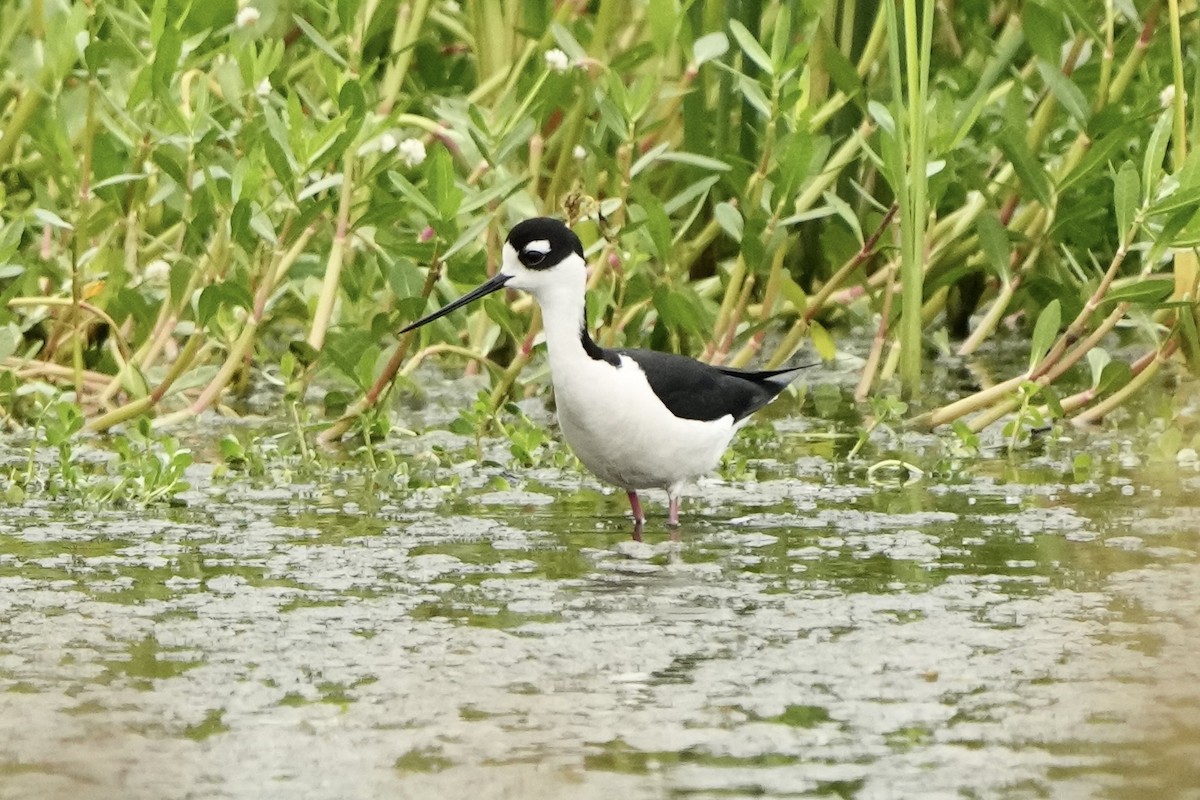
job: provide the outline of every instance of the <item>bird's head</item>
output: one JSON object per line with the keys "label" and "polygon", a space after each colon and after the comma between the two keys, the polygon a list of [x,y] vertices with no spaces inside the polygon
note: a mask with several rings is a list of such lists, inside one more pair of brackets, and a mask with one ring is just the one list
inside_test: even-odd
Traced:
{"label": "bird's head", "polygon": [[586,264],[582,242],[562,221],[546,217],[538,217],[523,221],[512,228],[504,244],[500,269],[491,279],[447,305],[402,329],[402,334],[440,318],[465,305],[502,288],[513,288],[530,292],[544,306],[555,295],[582,300],[586,278]]}
{"label": "bird's head", "polygon": [[538,217],[523,221],[512,228],[503,247],[500,274],[508,276],[507,286],[528,291],[539,297],[549,288],[563,286],[577,293],[583,291],[576,286],[586,275],[586,264],[582,242],[562,221],[546,217]]}

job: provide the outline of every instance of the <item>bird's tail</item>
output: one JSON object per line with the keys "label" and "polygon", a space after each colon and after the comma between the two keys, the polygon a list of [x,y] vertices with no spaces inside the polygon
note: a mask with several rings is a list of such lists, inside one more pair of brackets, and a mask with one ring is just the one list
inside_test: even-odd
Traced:
{"label": "bird's tail", "polygon": [[772,384],[781,390],[797,379],[802,371],[819,364],[819,362],[806,364],[774,370],[752,371],[746,371],[729,368],[719,368],[722,372],[751,380],[760,383]]}
{"label": "bird's tail", "polygon": [[773,383],[782,387],[786,387],[798,378],[802,371],[814,366],[817,366],[819,362],[815,362],[779,370],[765,379],[768,383]]}

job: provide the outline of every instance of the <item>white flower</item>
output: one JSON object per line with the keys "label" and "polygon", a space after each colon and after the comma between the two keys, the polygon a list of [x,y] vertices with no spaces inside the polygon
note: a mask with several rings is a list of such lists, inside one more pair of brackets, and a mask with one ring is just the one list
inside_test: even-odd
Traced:
{"label": "white flower", "polygon": [[169,280],[170,270],[170,266],[164,259],[155,259],[147,264],[144,269],[143,277],[146,282],[154,284],[166,284]]}
{"label": "white flower", "polygon": [[580,161],[584,160],[587,156],[587,152],[585,148],[581,145],[576,145],[573,149],[573,155],[575,159]]}
{"label": "white flower", "polygon": [[[381,153],[386,153],[390,152],[396,148],[398,143],[394,135],[389,132],[385,132],[378,137],[378,148]],[[422,153],[421,158],[424,159],[423,148],[422,144]]]}
{"label": "white flower", "polygon": [[263,98],[267,97],[270,93],[272,88],[269,78],[265,77],[259,82],[256,88],[256,93],[258,97]]}
{"label": "white flower", "polygon": [[[1172,107],[1174,103],[1176,95],[1176,89],[1174,84],[1168,84],[1160,93],[1160,104],[1163,109],[1168,109]],[[1184,103],[1187,103],[1187,94],[1185,90],[1184,95]]]}
{"label": "white flower", "polygon": [[426,158],[426,148],[421,140],[414,138],[408,138],[399,143],[398,147],[401,158],[408,167],[415,167],[420,165]]}
{"label": "white flower", "polygon": [[546,52],[544,56],[547,67],[556,72],[562,73],[567,71],[570,66],[570,60],[566,53],[560,49],[556,48]]}
{"label": "white flower", "polygon": [[247,5],[239,9],[236,18],[236,24],[238,28],[244,29],[255,25],[261,17],[261,13],[255,6]]}

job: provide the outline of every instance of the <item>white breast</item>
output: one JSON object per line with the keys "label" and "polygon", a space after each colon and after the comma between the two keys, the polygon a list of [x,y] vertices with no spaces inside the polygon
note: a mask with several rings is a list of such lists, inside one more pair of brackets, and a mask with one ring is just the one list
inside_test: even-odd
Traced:
{"label": "white breast", "polygon": [[682,484],[716,468],[737,427],[730,415],[711,422],[676,418],[653,393],[640,367],[628,356],[621,356],[621,367],[587,357],[555,360],[552,352],[552,371],[558,417],[563,435],[579,459],[602,480],[628,490],[660,488],[675,494]]}

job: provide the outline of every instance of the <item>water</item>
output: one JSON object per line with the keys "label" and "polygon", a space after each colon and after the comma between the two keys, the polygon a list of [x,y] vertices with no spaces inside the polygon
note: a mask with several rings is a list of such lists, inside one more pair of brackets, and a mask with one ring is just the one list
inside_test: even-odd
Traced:
{"label": "water", "polygon": [[[784,402],[769,426],[748,433],[732,480],[706,482],[685,499],[680,543],[668,541],[662,496],[649,495],[645,543],[632,542],[623,499],[552,460],[519,474],[485,462],[430,469],[448,488],[402,489],[346,468],[307,477],[210,480],[201,464],[182,508],[107,510],[33,500],[0,513],[0,798],[371,798],[1112,797],[1200,797],[1200,478],[1193,467],[1149,456],[1138,441],[1082,437],[1044,443],[1023,456],[956,457],[941,439],[882,437],[851,462],[845,426],[801,421]],[[872,458],[905,456],[927,472],[917,481],[867,479]],[[408,454],[469,444],[440,434],[397,444]]]}

